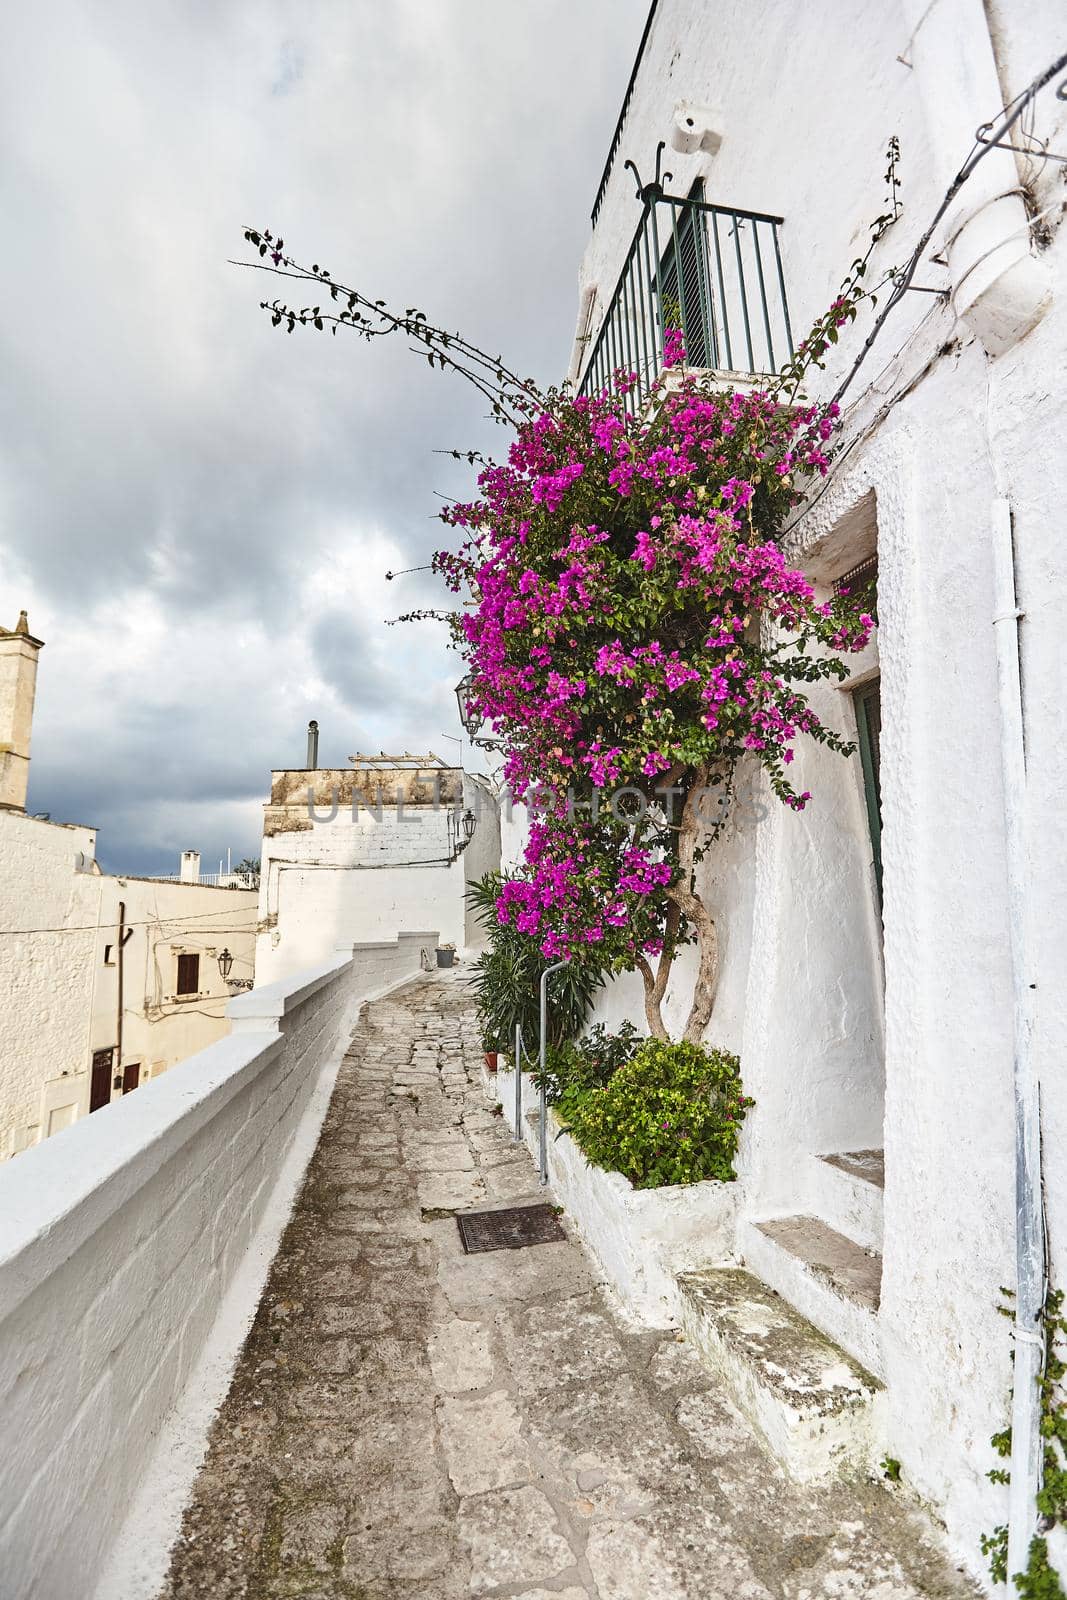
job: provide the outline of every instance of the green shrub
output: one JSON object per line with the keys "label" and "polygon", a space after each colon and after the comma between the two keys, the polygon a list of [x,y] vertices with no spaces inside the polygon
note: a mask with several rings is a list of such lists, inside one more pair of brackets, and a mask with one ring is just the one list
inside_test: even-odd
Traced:
{"label": "green shrub", "polygon": [[[618,1069],[631,1059],[645,1038],[632,1024],[624,1021],[617,1034],[610,1034],[602,1024],[598,1024],[582,1039],[574,1043],[566,1043],[548,1050],[544,1078],[547,1100],[550,1105],[560,1104],[589,1089],[603,1088]],[[535,1069],[533,1079],[538,1089],[542,1086],[541,1073]]]}
{"label": "green shrub", "polygon": [[570,1132],[592,1164],[621,1173],[638,1189],[691,1183],[709,1179],[730,1180],[735,1177],[733,1163],[746,1110],[755,1102],[743,1094],[738,1057],[692,1044],[647,1039],[626,1064],[615,1070],[606,1086],[563,1095],[559,1111]]}

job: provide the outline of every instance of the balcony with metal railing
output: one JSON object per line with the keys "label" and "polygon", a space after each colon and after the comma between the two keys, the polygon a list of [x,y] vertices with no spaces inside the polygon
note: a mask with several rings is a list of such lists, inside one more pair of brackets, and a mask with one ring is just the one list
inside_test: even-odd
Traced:
{"label": "balcony with metal railing", "polygon": [[707,202],[698,182],[685,198],[665,192],[658,170],[655,182],[638,187],[643,212],[596,333],[589,335],[578,388],[584,396],[604,389],[617,369],[637,374],[629,404],[638,411],[645,406],[651,386],[664,370],[664,347],[667,330],[681,329],[687,368],[707,371],[728,382],[750,382],[775,373],[794,353],[779,237],[783,218]]}

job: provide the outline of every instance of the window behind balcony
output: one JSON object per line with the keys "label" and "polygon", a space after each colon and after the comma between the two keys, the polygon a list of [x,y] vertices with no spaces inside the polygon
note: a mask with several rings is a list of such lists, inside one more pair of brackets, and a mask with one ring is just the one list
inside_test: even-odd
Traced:
{"label": "window behind balcony", "polygon": [[[679,327],[684,331],[687,362],[696,367],[718,366],[713,352],[714,334],[711,325],[711,284],[709,276],[705,213],[694,208],[677,209],[661,207],[661,224],[668,233],[661,257],[659,279],[661,336],[669,327]],[[690,189],[687,200],[700,202],[704,201],[704,184],[699,179]]]}
{"label": "window behind balcony", "polygon": [[688,367],[752,374],[753,378],[774,373],[793,350],[778,232],[783,219],[766,213],[741,211],[706,200],[700,181],[684,196],[674,196],[653,184],[641,189],[642,208],[634,235],[613,288],[608,291],[599,320],[582,339],[587,346],[579,387],[583,395],[609,388],[617,370],[637,376],[625,399],[629,409],[640,411],[663,367],[665,329],[682,328]]}

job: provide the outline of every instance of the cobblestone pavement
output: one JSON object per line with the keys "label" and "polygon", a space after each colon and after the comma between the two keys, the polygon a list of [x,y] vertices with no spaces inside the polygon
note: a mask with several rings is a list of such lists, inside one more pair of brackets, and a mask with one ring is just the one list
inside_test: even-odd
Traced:
{"label": "cobblestone pavement", "polygon": [[615,1313],[583,1248],[575,1241],[465,1257],[452,1210],[538,1199],[532,1167],[481,1096],[478,1038],[461,976],[420,979],[366,1008],[339,1076],[320,1141],[199,1475],[163,1593],[167,1600],[342,1600],[460,1600],[470,1596],[618,1600],[794,1600],[962,1596],[971,1592],[898,1493],[873,1484],[818,1491],[796,1489],[774,1466],[688,1347],[669,1334],[634,1331]]}

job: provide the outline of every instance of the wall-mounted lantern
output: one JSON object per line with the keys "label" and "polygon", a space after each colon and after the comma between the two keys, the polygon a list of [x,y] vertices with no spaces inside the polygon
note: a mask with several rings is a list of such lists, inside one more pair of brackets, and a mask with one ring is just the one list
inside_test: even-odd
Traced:
{"label": "wall-mounted lantern", "polygon": [[472,677],[468,672],[456,686],[455,690],[459,711],[459,718],[464,731],[472,739],[477,728],[481,726],[482,718],[471,709]]}
{"label": "wall-mounted lantern", "polygon": [[225,948],[216,956],[220,974],[232,990],[236,991],[253,989],[254,979],[230,978],[234,958],[227,948]]}
{"label": "wall-mounted lantern", "polygon": [[469,672],[455,687],[461,725],[473,745],[483,749],[502,749],[502,741],[492,737],[477,737],[478,729],[483,726],[484,717],[472,709],[471,702],[473,685]]}
{"label": "wall-mounted lantern", "polygon": [[470,808],[461,813],[458,808],[447,813],[449,853],[449,863],[454,862],[470,844],[477,826],[477,817]]}

